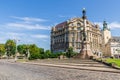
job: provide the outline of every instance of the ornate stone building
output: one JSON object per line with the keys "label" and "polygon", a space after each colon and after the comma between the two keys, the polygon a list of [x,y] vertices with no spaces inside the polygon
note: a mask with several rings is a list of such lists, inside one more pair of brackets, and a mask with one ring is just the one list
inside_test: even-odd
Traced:
{"label": "ornate stone building", "polygon": [[[87,19],[86,14],[85,16],[86,12],[84,9],[82,18],[79,17],[73,18],[70,19],[57,25],[53,27],[52,26],[51,33],[51,51],[54,52],[66,52],[70,46],[71,47],[72,47],[74,51],[79,53],[82,47],[82,43],[84,39],[83,35],[84,36],[86,36],[86,41],[88,41],[89,42],[91,51],[95,54],[98,54],[96,53],[102,52],[103,48],[102,49],[103,43],[103,35],[100,29],[99,25],[95,24],[94,24],[88,20]],[[85,24],[86,28],[85,33],[87,34],[84,34],[84,29],[83,27]],[[86,20],[84,23],[83,18],[86,18]]]}

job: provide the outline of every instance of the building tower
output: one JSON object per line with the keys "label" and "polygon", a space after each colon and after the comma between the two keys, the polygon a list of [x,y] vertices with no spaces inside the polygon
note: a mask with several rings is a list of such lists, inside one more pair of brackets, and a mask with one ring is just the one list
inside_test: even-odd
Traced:
{"label": "building tower", "polygon": [[109,29],[107,24],[105,20],[103,23],[103,31],[102,29],[103,37],[103,52],[104,56],[110,56],[111,55],[110,48],[110,43],[109,42],[111,38],[111,33],[110,29]]}
{"label": "building tower", "polygon": [[107,44],[109,40],[111,37],[111,33],[110,29],[109,29],[107,24],[105,20],[103,23],[103,36],[104,44]]}

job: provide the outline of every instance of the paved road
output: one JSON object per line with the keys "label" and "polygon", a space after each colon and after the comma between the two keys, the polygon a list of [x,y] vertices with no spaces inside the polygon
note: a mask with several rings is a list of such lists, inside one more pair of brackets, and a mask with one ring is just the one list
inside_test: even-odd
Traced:
{"label": "paved road", "polygon": [[0,61],[0,80],[120,80],[120,74],[118,73],[101,72],[97,71],[91,71],[83,70],[71,69],[61,68],[55,67],[51,67],[36,65],[27,64],[17,63],[12,63],[7,61],[1,60]]}

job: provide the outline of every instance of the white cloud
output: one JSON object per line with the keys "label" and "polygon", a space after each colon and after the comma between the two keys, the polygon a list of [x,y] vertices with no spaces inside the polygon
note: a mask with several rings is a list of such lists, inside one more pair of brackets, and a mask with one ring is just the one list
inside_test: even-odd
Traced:
{"label": "white cloud", "polygon": [[12,18],[25,21],[26,22],[42,22],[47,21],[47,20],[39,18],[26,17],[22,17],[12,16],[10,17]]}
{"label": "white cloud", "polygon": [[[46,20],[38,18],[23,17],[22,19],[22,17],[18,17],[12,16],[12,21],[14,21],[15,18],[15,22],[9,22],[5,23],[0,25],[1,26],[0,29],[0,38],[1,36],[0,41],[0,43],[5,43],[8,39],[12,39],[12,40],[14,39],[21,40],[17,43],[20,44],[36,44],[40,47],[48,47],[49,41],[50,43],[49,39],[50,40],[49,35],[49,29],[50,31],[51,27],[45,25],[40,22],[46,21]],[[46,43],[46,44],[43,43],[47,42]],[[45,32],[47,32],[48,30],[48,33]]]}
{"label": "white cloud", "polygon": [[43,35],[39,34],[37,35],[32,35],[30,36],[34,38],[45,39],[49,39],[49,36],[47,35]]}
{"label": "white cloud", "polygon": [[[120,28],[120,22],[115,21],[110,23],[107,22],[108,26],[108,28],[114,29],[117,28],[117,29]],[[98,24],[102,29],[103,25],[103,22],[95,22],[95,24]]]}
{"label": "white cloud", "polygon": [[9,32],[5,34],[15,36],[22,36],[26,34],[22,33],[17,33],[13,32]]}
{"label": "white cloud", "polygon": [[[42,23],[38,23],[39,22],[41,22],[46,21],[46,20],[38,18],[22,17],[11,16],[12,18],[17,19],[16,22],[11,22],[13,23],[10,22],[5,24],[6,27],[7,25],[9,29],[9,26],[11,28],[18,29],[16,30],[20,29],[21,31],[21,29],[32,30],[50,30],[50,27],[48,26],[42,25]],[[20,21],[18,20],[22,20],[22,22]],[[34,24],[34,22],[35,22],[35,23]],[[37,23],[36,23],[36,22],[37,22]]]}
{"label": "white cloud", "polygon": [[8,32],[2,32],[1,30],[0,35],[1,33],[0,37],[3,37],[1,38],[0,39],[0,43],[5,43],[6,41],[6,40],[10,39],[14,40],[12,39],[22,39],[22,36],[26,35],[22,33],[20,34],[21,33]]}
{"label": "white cloud", "polygon": [[38,24],[31,24],[19,23],[9,23],[5,25],[8,25],[6,26],[17,28],[24,29],[33,30],[37,29],[35,30],[50,30],[50,27],[48,26],[46,26]]}
{"label": "white cloud", "polygon": [[109,24],[108,24],[110,28],[120,28],[120,22],[113,22]]}
{"label": "white cloud", "polygon": [[[49,36],[48,35],[44,35],[43,33],[43,35],[39,34],[35,34],[29,33],[30,34],[22,33],[17,32],[19,33],[15,32],[9,32],[3,33],[5,32],[0,32],[1,35],[0,36],[1,37],[3,38],[0,38],[0,43],[5,43],[8,39],[12,39],[12,40],[16,39],[17,40],[21,40],[17,43],[20,44],[33,44],[42,43],[40,42],[44,43],[46,40],[49,44]],[[41,46],[42,46],[42,45],[41,44]]]}

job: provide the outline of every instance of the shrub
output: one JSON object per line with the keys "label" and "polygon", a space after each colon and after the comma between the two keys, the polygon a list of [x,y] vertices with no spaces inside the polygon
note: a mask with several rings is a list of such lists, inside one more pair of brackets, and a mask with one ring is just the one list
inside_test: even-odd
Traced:
{"label": "shrub", "polygon": [[40,58],[40,54],[34,53],[35,54],[30,54],[29,60],[39,59]]}

